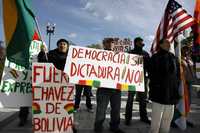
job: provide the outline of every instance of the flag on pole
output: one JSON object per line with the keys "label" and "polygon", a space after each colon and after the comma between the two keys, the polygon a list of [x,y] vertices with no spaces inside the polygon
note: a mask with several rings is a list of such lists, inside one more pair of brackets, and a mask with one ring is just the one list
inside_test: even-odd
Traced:
{"label": "flag on pole", "polygon": [[188,14],[185,9],[183,9],[181,5],[177,2],[174,0],[169,0],[169,1],[165,10],[164,16],[163,17],[158,27],[155,38],[152,45],[151,50],[152,54],[156,53],[159,48],[159,44],[158,44],[161,39],[166,39],[172,43],[170,44],[172,44],[175,38],[183,31],[190,27],[194,24],[194,20],[191,15]]}
{"label": "flag on pole", "polygon": [[3,18],[5,37],[5,41],[7,48],[7,58],[8,60],[17,64],[26,67],[24,68],[28,68],[30,63],[29,60],[29,49],[30,45],[33,40],[40,40],[39,34],[38,34],[35,21],[35,16],[32,10],[31,5],[31,0],[3,0]]}

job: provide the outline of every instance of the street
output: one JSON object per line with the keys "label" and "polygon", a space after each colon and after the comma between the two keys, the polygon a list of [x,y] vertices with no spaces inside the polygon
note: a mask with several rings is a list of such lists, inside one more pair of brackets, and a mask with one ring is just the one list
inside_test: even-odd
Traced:
{"label": "street", "polygon": [[[138,110],[139,110],[138,102],[134,102],[133,111],[133,116],[131,126],[125,126],[124,123],[124,116],[126,101],[127,97],[126,96],[126,92],[122,92],[122,98],[121,117],[121,123],[120,127],[127,133],[148,133],[150,126],[146,124],[139,121],[139,114]],[[75,114],[75,123],[79,133],[93,133],[93,126],[95,117],[95,113],[96,112],[92,113],[87,112],[85,105],[85,99],[83,96],[81,104],[81,109],[77,112]],[[173,129],[172,128],[171,133],[199,133],[200,127],[200,99],[198,98],[196,93],[193,93],[193,97],[191,109],[191,112],[189,116],[189,120],[192,121],[195,125],[195,127],[193,128],[188,127],[186,131],[182,131],[179,129]],[[30,133],[32,132],[31,115],[29,115],[29,119],[27,125],[26,123],[25,127],[20,127],[19,129],[18,124],[19,121],[16,114],[14,120],[12,120],[7,124],[3,127],[0,128],[0,133]],[[109,113],[110,109],[110,105],[107,111],[106,120],[104,124],[105,129],[103,133],[109,133],[109,121],[110,117]],[[151,110],[151,105],[149,102],[148,107],[148,115],[150,118]],[[96,107],[95,97],[92,98],[92,103],[94,106],[95,109]],[[95,91],[93,91],[94,96],[95,95]]]}

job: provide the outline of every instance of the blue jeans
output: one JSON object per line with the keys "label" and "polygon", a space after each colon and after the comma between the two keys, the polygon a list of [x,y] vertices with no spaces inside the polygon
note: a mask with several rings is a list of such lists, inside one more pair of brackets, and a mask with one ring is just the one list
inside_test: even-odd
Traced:
{"label": "blue jeans", "polygon": [[86,106],[88,109],[92,109],[91,98],[90,94],[91,96],[91,91],[92,87],[89,86],[77,85],[76,84],[76,88],[75,103],[75,109],[78,109],[80,104],[81,99],[81,95],[84,88],[84,92],[86,96]]}

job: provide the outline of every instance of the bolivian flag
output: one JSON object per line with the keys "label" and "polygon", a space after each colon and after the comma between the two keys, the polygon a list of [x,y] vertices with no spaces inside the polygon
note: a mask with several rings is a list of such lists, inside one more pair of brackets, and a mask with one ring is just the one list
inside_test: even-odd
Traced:
{"label": "bolivian flag", "polygon": [[7,48],[7,56],[8,60],[17,64],[23,66],[27,68],[29,67],[29,47],[31,43],[31,41],[35,40],[39,40],[39,36],[37,30],[35,21],[35,17],[31,7],[31,0],[3,0],[3,20],[4,24],[5,40]]}
{"label": "bolivian flag", "polygon": [[185,130],[186,130],[187,126],[187,118],[190,111],[190,102],[189,91],[190,87],[188,83],[186,81],[186,77],[183,75],[185,75],[184,72],[186,72],[185,67],[181,61],[180,72],[181,78],[181,82],[179,88],[179,92],[180,98],[177,105],[176,105],[174,113],[174,117],[173,119],[176,124],[180,129]]}
{"label": "bolivian flag", "polygon": [[64,108],[68,113],[69,114],[75,113],[74,112],[74,103],[69,103],[65,105]]}

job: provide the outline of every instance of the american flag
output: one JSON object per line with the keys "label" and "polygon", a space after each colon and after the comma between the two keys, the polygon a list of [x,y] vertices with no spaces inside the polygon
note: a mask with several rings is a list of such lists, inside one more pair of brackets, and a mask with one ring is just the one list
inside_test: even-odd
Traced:
{"label": "american flag", "polygon": [[190,27],[194,24],[194,20],[192,16],[187,13],[185,9],[183,9],[181,5],[177,2],[174,0],[169,0],[168,4],[165,11],[164,15],[160,23],[157,31],[156,34],[155,38],[152,45],[151,50],[152,54],[156,53],[159,48],[159,41],[162,39],[166,39],[172,43],[177,36],[183,31]]}

